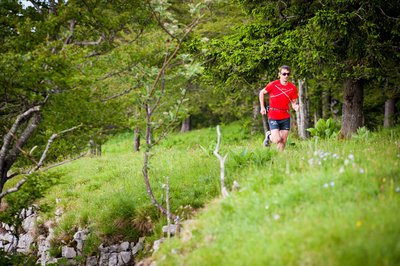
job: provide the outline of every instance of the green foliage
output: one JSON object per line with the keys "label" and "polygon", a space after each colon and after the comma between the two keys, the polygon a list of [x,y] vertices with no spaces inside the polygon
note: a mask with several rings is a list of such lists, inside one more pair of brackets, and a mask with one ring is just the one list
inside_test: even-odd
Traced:
{"label": "green foliage", "polygon": [[23,265],[31,266],[36,265],[37,258],[31,255],[17,254],[11,254],[6,252],[1,249],[0,250],[0,265],[4,266]]}
{"label": "green foliage", "polygon": [[274,153],[274,151],[270,150],[265,151],[265,149],[251,150],[250,150],[246,148],[245,149],[236,151],[234,150],[230,151],[228,156],[231,160],[230,159],[227,163],[227,167],[230,169],[235,169],[239,168],[248,167],[249,165],[253,165],[256,167],[262,166],[266,164],[271,160]]}
{"label": "green foliage", "polygon": [[356,139],[365,141],[369,139],[371,137],[371,133],[366,127],[362,127],[358,129],[357,128],[357,133],[352,136],[352,137]]}
{"label": "green foliage", "polygon": [[316,124],[315,128],[311,128],[307,129],[311,134],[312,137],[323,138],[323,139],[336,137],[340,129],[339,125],[331,118],[330,118],[326,120],[322,119],[319,119]]}
{"label": "green foliage", "polygon": [[[18,192],[7,195],[4,199],[7,203],[7,207],[5,211],[0,212],[0,220],[5,223],[11,225],[15,226],[16,233],[19,232],[22,221],[19,215],[22,210],[32,206],[35,202],[44,196],[48,189],[58,183],[60,176],[60,174],[55,173],[35,172],[27,176],[27,180],[24,185],[20,188]],[[48,209],[44,204],[43,210]]]}

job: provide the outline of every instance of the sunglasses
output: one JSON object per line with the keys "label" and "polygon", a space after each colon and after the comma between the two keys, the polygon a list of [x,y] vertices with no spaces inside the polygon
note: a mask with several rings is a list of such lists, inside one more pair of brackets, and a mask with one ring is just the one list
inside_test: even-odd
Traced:
{"label": "sunglasses", "polygon": [[281,75],[285,76],[289,76],[291,74],[289,73],[281,73]]}

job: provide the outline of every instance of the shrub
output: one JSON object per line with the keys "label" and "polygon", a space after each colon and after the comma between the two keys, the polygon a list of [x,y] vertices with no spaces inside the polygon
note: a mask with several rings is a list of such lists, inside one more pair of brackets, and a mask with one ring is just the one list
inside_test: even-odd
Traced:
{"label": "shrub", "polygon": [[316,124],[315,128],[311,128],[307,129],[311,134],[312,137],[322,138],[325,139],[329,138],[336,137],[340,129],[339,125],[331,118],[330,118],[326,120],[322,119],[319,119]]}
{"label": "shrub", "polygon": [[360,127],[362,128],[358,128],[356,134],[353,135],[353,138],[360,140],[365,140],[369,139],[370,135],[370,131],[365,127]]}

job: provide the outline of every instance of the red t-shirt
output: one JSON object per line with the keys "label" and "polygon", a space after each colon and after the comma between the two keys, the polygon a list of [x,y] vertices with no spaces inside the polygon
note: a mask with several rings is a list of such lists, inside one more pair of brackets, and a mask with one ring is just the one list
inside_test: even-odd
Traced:
{"label": "red t-shirt", "polygon": [[275,80],[266,85],[266,87],[264,88],[269,95],[269,99],[270,109],[268,113],[268,118],[276,120],[280,120],[290,118],[289,110],[289,106],[290,102],[298,98],[297,87],[296,89],[295,85],[289,82],[285,85],[281,84],[280,80]]}

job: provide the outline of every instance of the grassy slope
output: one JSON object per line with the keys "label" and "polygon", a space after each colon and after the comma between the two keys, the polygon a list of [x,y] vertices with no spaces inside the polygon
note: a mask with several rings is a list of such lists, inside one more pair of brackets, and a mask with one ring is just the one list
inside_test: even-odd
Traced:
{"label": "grassy slope", "polygon": [[[394,265],[400,262],[400,229],[398,222],[400,207],[400,171],[399,164],[400,151],[399,130],[378,134],[369,138],[342,142],[334,140],[328,141],[311,141],[297,142],[296,146],[288,148],[285,153],[275,154],[271,160],[261,165],[250,165],[241,171],[230,173],[229,178],[241,179],[241,190],[232,194],[228,199],[213,201],[182,233],[181,238],[172,239],[164,244],[159,252],[153,255],[159,265]],[[256,143],[248,142],[249,149],[256,149]]]}
{"label": "grassy slope", "polygon": [[[160,201],[164,199],[162,186],[166,176],[170,176],[172,209],[183,218],[190,218],[191,210],[205,206],[182,233],[180,238],[174,238],[163,244],[161,250],[152,256],[159,265],[289,265],[293,264],[322,265],[392,265],[400,261],[400,228],[397,223],[400,206],[400,193],[395,192],[400,186],[399,174],[400,130],[389,131],[361,139],[343,142],[334,140],[324,141],[297,141],[283,153],[261,147],[262,137],[250,138],[239,124],[222,127],[221,154],[229,153],[226,165],[227,185],[236,180],[241,184],[240,190],[232,193],[227,199],[215,199],[219,194],[219,163],[212,154],[216,141],[216,129],[206,129],[173,136],[155,149],[151,167],[151,179],[155,193]],[[85,158],[56,170],[64,172],[62,182],[56,186],[42,203],[48,203],[52,208],[48,213],[53,214],[55,198],[62,199],[55,205],[64,209],[63,219],[57,231],[59,239],[64,235],[71,234],[71,228],[79,226],[89,226],[93,233],[86,248],[88,254],[94,251],[102,240],[134,240],[148,229],[154,228],[148,242],[161,237],[160,229],[165,220],[151,205],[146,193],[141,172],[142,154],[131,152],[131,135],[121,135],[106,145],[102,158]]]}

